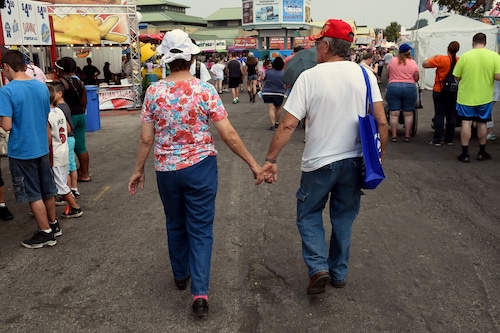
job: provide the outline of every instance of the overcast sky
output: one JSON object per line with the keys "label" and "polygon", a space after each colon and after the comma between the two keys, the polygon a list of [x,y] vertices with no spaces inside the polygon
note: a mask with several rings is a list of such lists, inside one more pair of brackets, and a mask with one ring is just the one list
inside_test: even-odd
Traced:
{"label": "overcast sky", "polygon": [[[355,21],[357,25],[367,25],[376,28],[384,28],[394,21],[409,28],[413,26],[417,20],[419,0],[312,0],[311,4],[312,18],[315,21],[321,21],[330,18],[336,18]],[[199,16],[204,18],[210,15],[220,8],[233,7],[241,6],[242,0],[218,0],[212,1],[190,0],[173,0],[173,2],[190,6],[186,11],[187,15]],[[430,12],[420,13],[420,19],[427,19],[429,24],[434,22],[434,16]]]}

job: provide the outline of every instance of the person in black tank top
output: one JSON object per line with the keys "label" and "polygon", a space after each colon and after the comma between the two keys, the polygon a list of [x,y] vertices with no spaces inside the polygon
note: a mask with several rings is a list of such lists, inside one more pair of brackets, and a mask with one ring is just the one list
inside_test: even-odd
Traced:
{"label": "person in black tank top", "polygon": [[78,174],[78,181],[83,182],[87,182],[92,181],[89,172],[89,154],[86,145],[86,118],[85,113],[87,102],[87,96],[86,89],[82,81],[73,75],[76,69],[76,62],[71,57],[64,57],[54,63],[55,65],[57,74],[65,88],[64,98],[71,111],[71,116],[74,127],[73,131],[75,138],[75,154],[77,155],[79,163]]}
{"label": "person in black tank top", "polygon": [[251,51],[248,55],[247,62],[246,61],[247,69],[247,90],[250,98],[250,102],[256,103],[255,102],[255,97],[257,93],[257,80],[258,74],[257,76],[258,67],[257,69],[258,63],[258,59],[254,57],[254,55]]}

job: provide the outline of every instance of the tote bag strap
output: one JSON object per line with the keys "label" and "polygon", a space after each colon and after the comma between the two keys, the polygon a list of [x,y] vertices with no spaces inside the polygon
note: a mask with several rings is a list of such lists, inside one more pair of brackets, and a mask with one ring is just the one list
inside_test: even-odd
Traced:
{"label": "tote bag strap", "polygon": [[366,99],[365,116],[369,113],[373,114],[373,104],[371,88],[370,82],[367,71],[362,67],[364,66],[360,66],[361,69],[363,73],[367,90],[366,95]]}

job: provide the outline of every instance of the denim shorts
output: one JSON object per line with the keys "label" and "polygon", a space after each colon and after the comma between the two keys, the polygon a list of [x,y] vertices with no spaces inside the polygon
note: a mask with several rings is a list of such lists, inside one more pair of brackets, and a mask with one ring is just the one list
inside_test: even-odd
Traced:
{"label": "denim shorts", "polygon": [[386,100],[388,104],[388,111],[401,111],[412,112],[415,110],[415,106],[417,97],[417,89],[415,83],[392,82],[387,85]]}
{"label": "denim shorts", "polygon": [[248,81],[257,80],[257,74],[253,74],[255,75],[248,75],[248,79],[247,79]]}
{"label": "denim shorts", "polygon": [[27,203],[49,198],[55,196],[57,192],[49,160],[49,156],[48,154],[38,158],[26,160],[24,160],[9,158],[9,168],[11,173],[15,196],[17,203]]}
{"label": "denim shorts", "polygon": [[466,120],[470,120],[480,122],[487,122],[492,120],[491,115],[493,102],[477,106],[467,106],[457,103],[456,106],[457,112],[461,119]]}

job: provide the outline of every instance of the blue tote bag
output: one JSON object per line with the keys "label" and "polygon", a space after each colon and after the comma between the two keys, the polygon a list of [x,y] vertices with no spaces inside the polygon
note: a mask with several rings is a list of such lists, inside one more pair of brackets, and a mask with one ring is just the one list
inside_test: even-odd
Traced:
{"label": "blue tote bag", "polygon": [[373,115],[373,103],[370,82],[366,71],[361,65],[367,89],[365,115],[363,116],[358,116],[359,120],[364,166],[362,189],[374,189],[386,178],[381,163],[381,142],[376,121]]}

